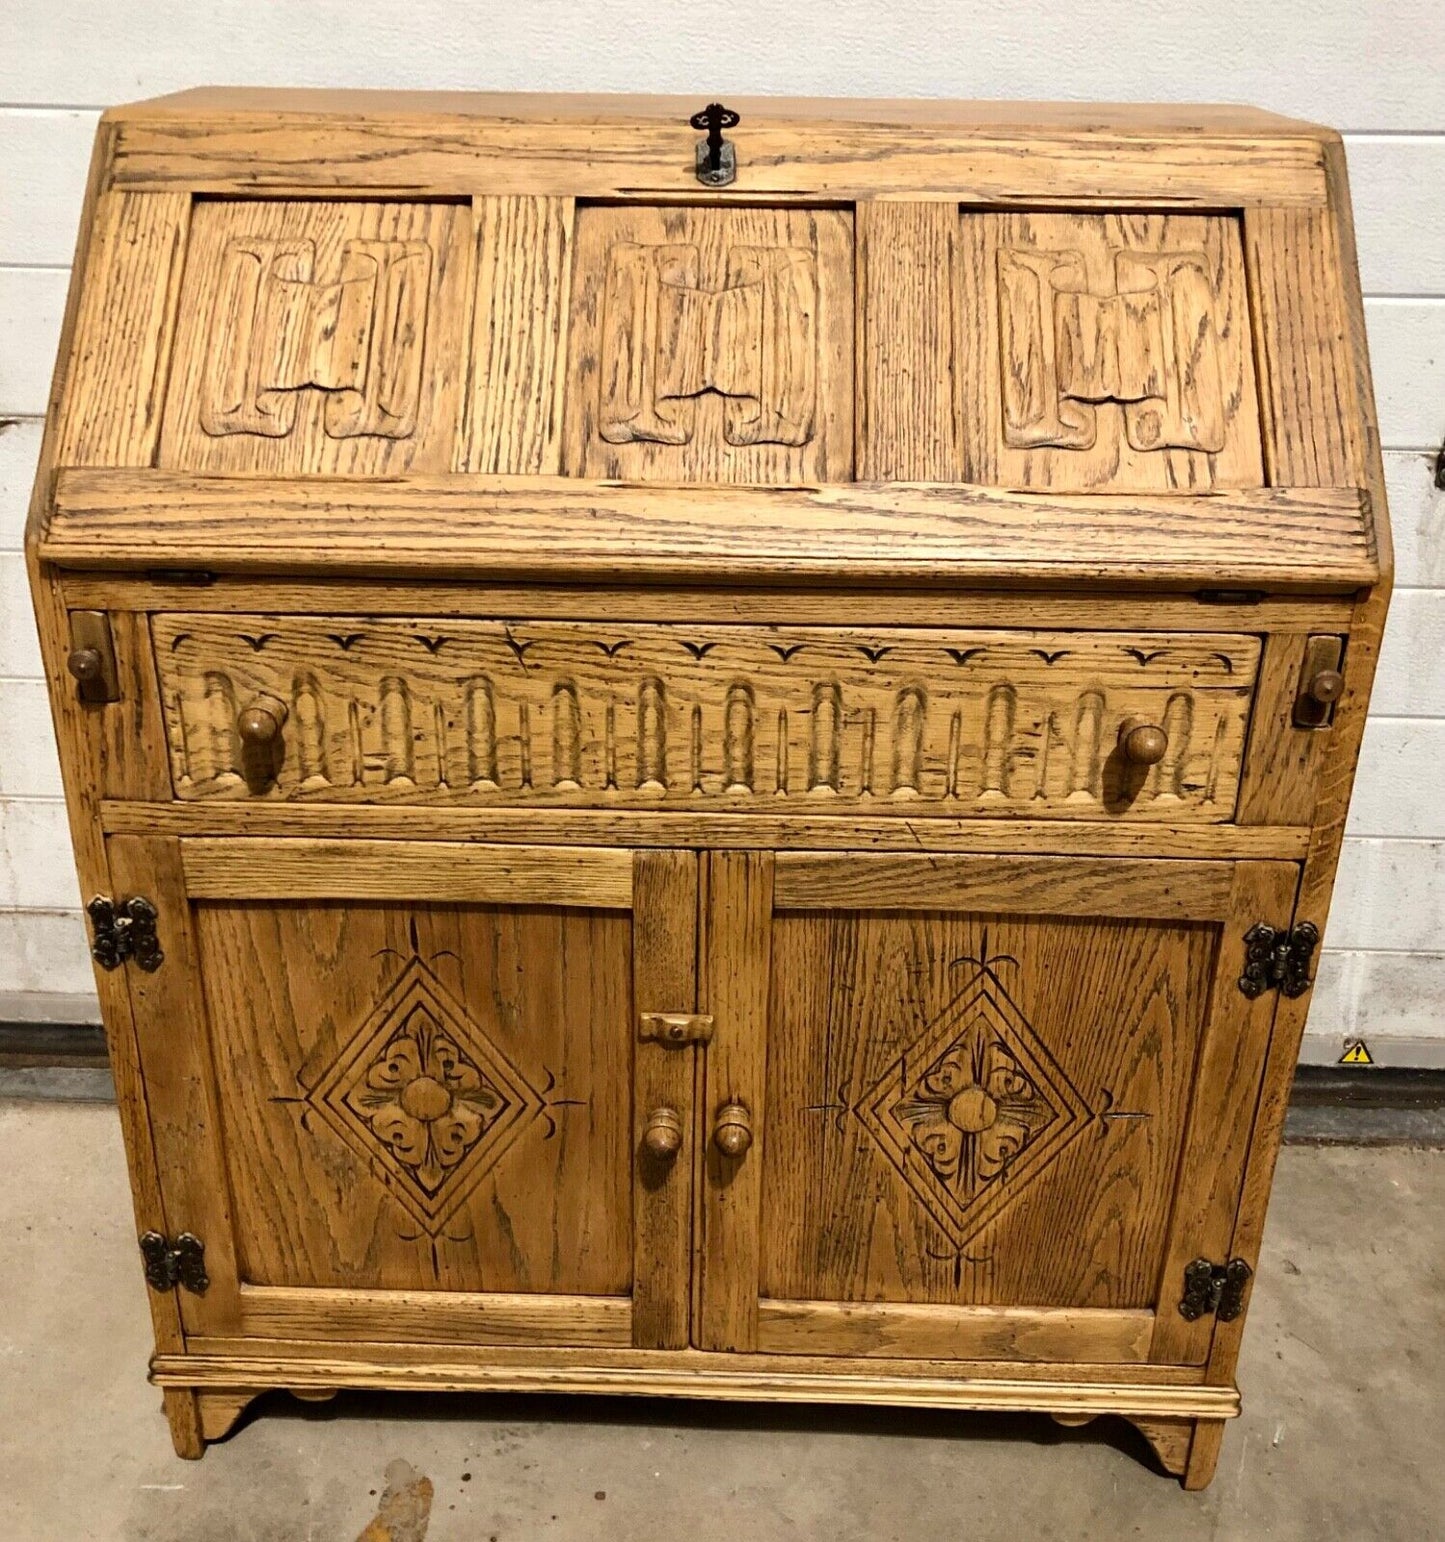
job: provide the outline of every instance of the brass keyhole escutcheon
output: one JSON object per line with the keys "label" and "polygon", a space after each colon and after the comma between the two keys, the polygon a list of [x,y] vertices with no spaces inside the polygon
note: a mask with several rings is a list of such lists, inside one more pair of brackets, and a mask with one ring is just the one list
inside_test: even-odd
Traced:
{"label": "brass keyhole escutcheon", "polygon": [[713,1137],[715,1147],[725,1157],[736,1160],[745,1156],[753,1143],[753,1134],[751,1116],[747,1107],[739,1103],[729,1103],[720,1110],[715,1123]]}
{"label": "brass keyhole escutcheon", "polygon": [[683,1143],[683,1126],[681,1118],[677,1111],[670,1107],[662,1106],[652,1111],[645,1125],[642,1139],[644,1147],[651,1156],[661,1162],[670,1162],[675,1159]]}

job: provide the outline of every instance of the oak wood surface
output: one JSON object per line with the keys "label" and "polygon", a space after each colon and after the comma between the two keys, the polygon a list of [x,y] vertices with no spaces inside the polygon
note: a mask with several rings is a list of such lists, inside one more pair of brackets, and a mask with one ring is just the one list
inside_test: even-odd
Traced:
{"label": "oak wood surface", "polygon": [[[241,616],[220,624],[189,613],[152,619],[177,797],[504,804],[769,808],[793,804],[931,813],[1138,818],[1170,823],[1223,821],[1232,814],[1259,647],[1254,636],[815,628],[590,627],[574,622],[388,622],[362,616]],[[1129,766],[1120,747],[1125,723],[1154,723],[1165,747],[1152,769]],[[279,730],[263,752],[245,744],[239,730],[257,706]]]}
{"label": "oak wood surface", "polygon": [[1002,820],[847,815],[678,813],[572,809],[484,809],[256,804],[211,800],[176,804],[103,801],[99,813],[106,833],[314,838],[369,837],[374,839],[659,848],[948,851],[976,854],[1057,854],[1063,844],[1073,856],[1186,859],[1241,858],[1303,859],[1309,849],[1309,827],[1070,822],[1061,833],[1058,821],[1014,819]]}
{"label": "oak wood surface", "polygon": [[[539,1388],[1123,1413],[1188,1488],[1213,1474],[1244,1325],[1178,1315],[1183,1263],[1257,1255],[1287,1090],[1308,1002],[1237,991],[1244,930],[1326,916],[1393,566],[1339,137],[1245,109],[739,101],[737,183],[699,190],[686,100],[198,91],[109,113],[100,130],[26,543],[83,892],[154,897],[166,963],[98,975],[141,1228],[205,1230],[208,1295],[149,1291],[172,1436],[193,1457],[269,1385]],[[89,706],[65,671],[70,607],[108,613],[123,699]],[[1313,634],[1345,639],[1344,692],[1323,730],[1293,724],[1300,658]],[[1139,716],[1168,743],[1135,797],[1111,800],[1106,771],[1120,724]],[[588,691],[636,718],[627,801],[588,783],[609,732]],[[451,700],[510,636],[522,682],[488,724]],[[637,1010],[713,1012],[705,1048],[637,1041]],[[258,701],[278,726],[269,770],[224,751]],[[822,685],[850,697],[832,795],[793,801],[833,771]],[[661,1109],[678,1148],[665,1172],[644,1171],[642,1132]],[[332,724],[352,732],[359,794],[337,793]],[[796,701],[784,679],[813,649],[817,678]]]}
{"label": "oak wood surface", "polygon": [[536,479],[411,478],[403,482],[302,481],[69,471],[57,477],[53,511],[38,548],[43,559],[68,568],[193,568],[203,550],[206,570],[225,572],[400,573],[538,580],[892,583],[1149,579],[1173,586],[1210,587],[1228,573],[1234,585],[1318,591],[1367,585],[1378,576],[1358,493],[1342,489],[1311,492],[1277,488],[1216,494],[1203,503],[1167,496],[1110,497],[905,484],[852,484],[817,489],[647,488]]}
{"label": "oak wood surface", "polygon": [[199,838],[183,842],[182,854],[188,891],[197,899],[296,900],[307,898],[397,900],[420,895],[439,900],[502,904],[522,895],[529,904],[624,909],[632,905],[632,859],[625,850],[601,848],[568,850],[444,843],[422,844],[364,841],[259,840],[251,842]]}

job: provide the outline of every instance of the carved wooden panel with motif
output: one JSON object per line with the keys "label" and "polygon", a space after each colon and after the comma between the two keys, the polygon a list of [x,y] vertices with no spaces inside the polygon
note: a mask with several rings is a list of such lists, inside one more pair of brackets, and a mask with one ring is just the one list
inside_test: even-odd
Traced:
{"label": "carved wooden panel with motif", "polygon": [[1027,916],[849,909],[779,912],[773,926],[761,1265],[762,1296],[794,1300],[1139,1307],[1154,1303],[1190,1083],[1204,1019],[1216,926],[1072,917],[1061,893],[1059,916]]}
{"label": "carved wooden panel with motif", "polygon": [[471,263],[469,206],[450,203],[334,203],[202,201],[193,212],[159,464],[199,470],[376,475],[390,472],[450,469],[457,434]]}
{"label": "carved wooden panel with motif", "polygon": [[1020,487],[1083,491],[1193,491],[1264,483],[1257,389],[1239,224],[1230,217],[1210,215],[963,213],[964,291],[965,480]]}
{"label": "carved wooden panel with motif", "polygon": [[[202,902],[195,906],[200,968],[205,978],[215,1056],[227,1071],[220,1084],[220,1141],[235,1203],[240,1278],[251,1285],[628,1294],[632,1275],[631,1219],[624,1197],[631,1181],[631,919],[624,911],[385,904],[350,901],[297,904]],[[236,968],[241,959],[266,959],[265,972]]]}
{"label": "carved wooden panel with motif", "polygon": [[577,211],[564,469],[572,475],[605,478],[769,484],[849,480],[852,475],[853,406],[853,263],[851,214],[827,209],[587,207]]}
{"label": "carved wooden panel with motif", "polygon": [[[1208,822],[1231,818],[1260,647],[1256,637],[1233,635],[587,624],[254,616],[228,619],[166,614],[153,621],[177,797],[280,797],[332,801],[447,801],[777,809],[781,799],[815,812],[836,808]],[[1120,750],[1121,730],[1132,719],[1156,725],[1167,738],[1162,757],[1149,767],[1130,764]],[[255,753],[238,735],[238,723],[257,704],[284,720],[274,752]]]}

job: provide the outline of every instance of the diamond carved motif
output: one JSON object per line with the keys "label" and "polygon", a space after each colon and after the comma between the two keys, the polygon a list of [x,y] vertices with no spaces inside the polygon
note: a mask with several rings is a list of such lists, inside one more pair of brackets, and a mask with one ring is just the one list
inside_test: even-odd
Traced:
{"label": "diamond carved motif", "polygon": [[334,1066],[311,1092],[308,1099],[342,1140],[382,1175],[392,1193],[428,1232],[438,1232],[481,1174],[492,1168],[519,1133],[545,1106],[520,1072],[469,1017],[423,961],[415,956],[348,1042]]}
{"label": "diamond carved motif", "polygon": [[854,1107],[858,1119],[941,1229],[959,1247],[993,1219],[1091,1122],[1092,1113],[989,969],[984,969],[973,984],[953,1000]]}

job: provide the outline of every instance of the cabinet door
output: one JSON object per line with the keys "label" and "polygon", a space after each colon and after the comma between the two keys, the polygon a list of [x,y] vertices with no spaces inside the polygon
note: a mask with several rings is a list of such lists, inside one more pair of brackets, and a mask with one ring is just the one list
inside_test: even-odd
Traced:
{"label": "cabinet door", "polygon": [[[117,893],[152,898],[165,962],[152,973],[127,964],[168,1231],[201,1237],[210,1284],[203,1294],[178,1292],[187,1334],[262,1339],[645,1346],[687,1342],[693,1051],[637,1042],[638,1012],[689,1012],[695,1004],[696,858],[688,854],[369,841],[112,838],[108,856]],[[673,1106],[681,1144],[671,1164],[640,1166],[640,1131],[651,1108]]]}
{"label": "cabinet door", "polygon": [[1226,1258],[1275,997],[1242,994],[1243,934],[1253,920],[1289,921],[1297,874],[1289,863],[907,855],[711,854],[700,995],[715,1019],[701,1115],[709,1125],[702,1213],[700,1344],[708,1348],[825,1355],[1052,1361],[1201,1363],[1207,1356],[1213,1319],[1188,1322],[1178,1310],[1185,1264],[1196,1257]]}

